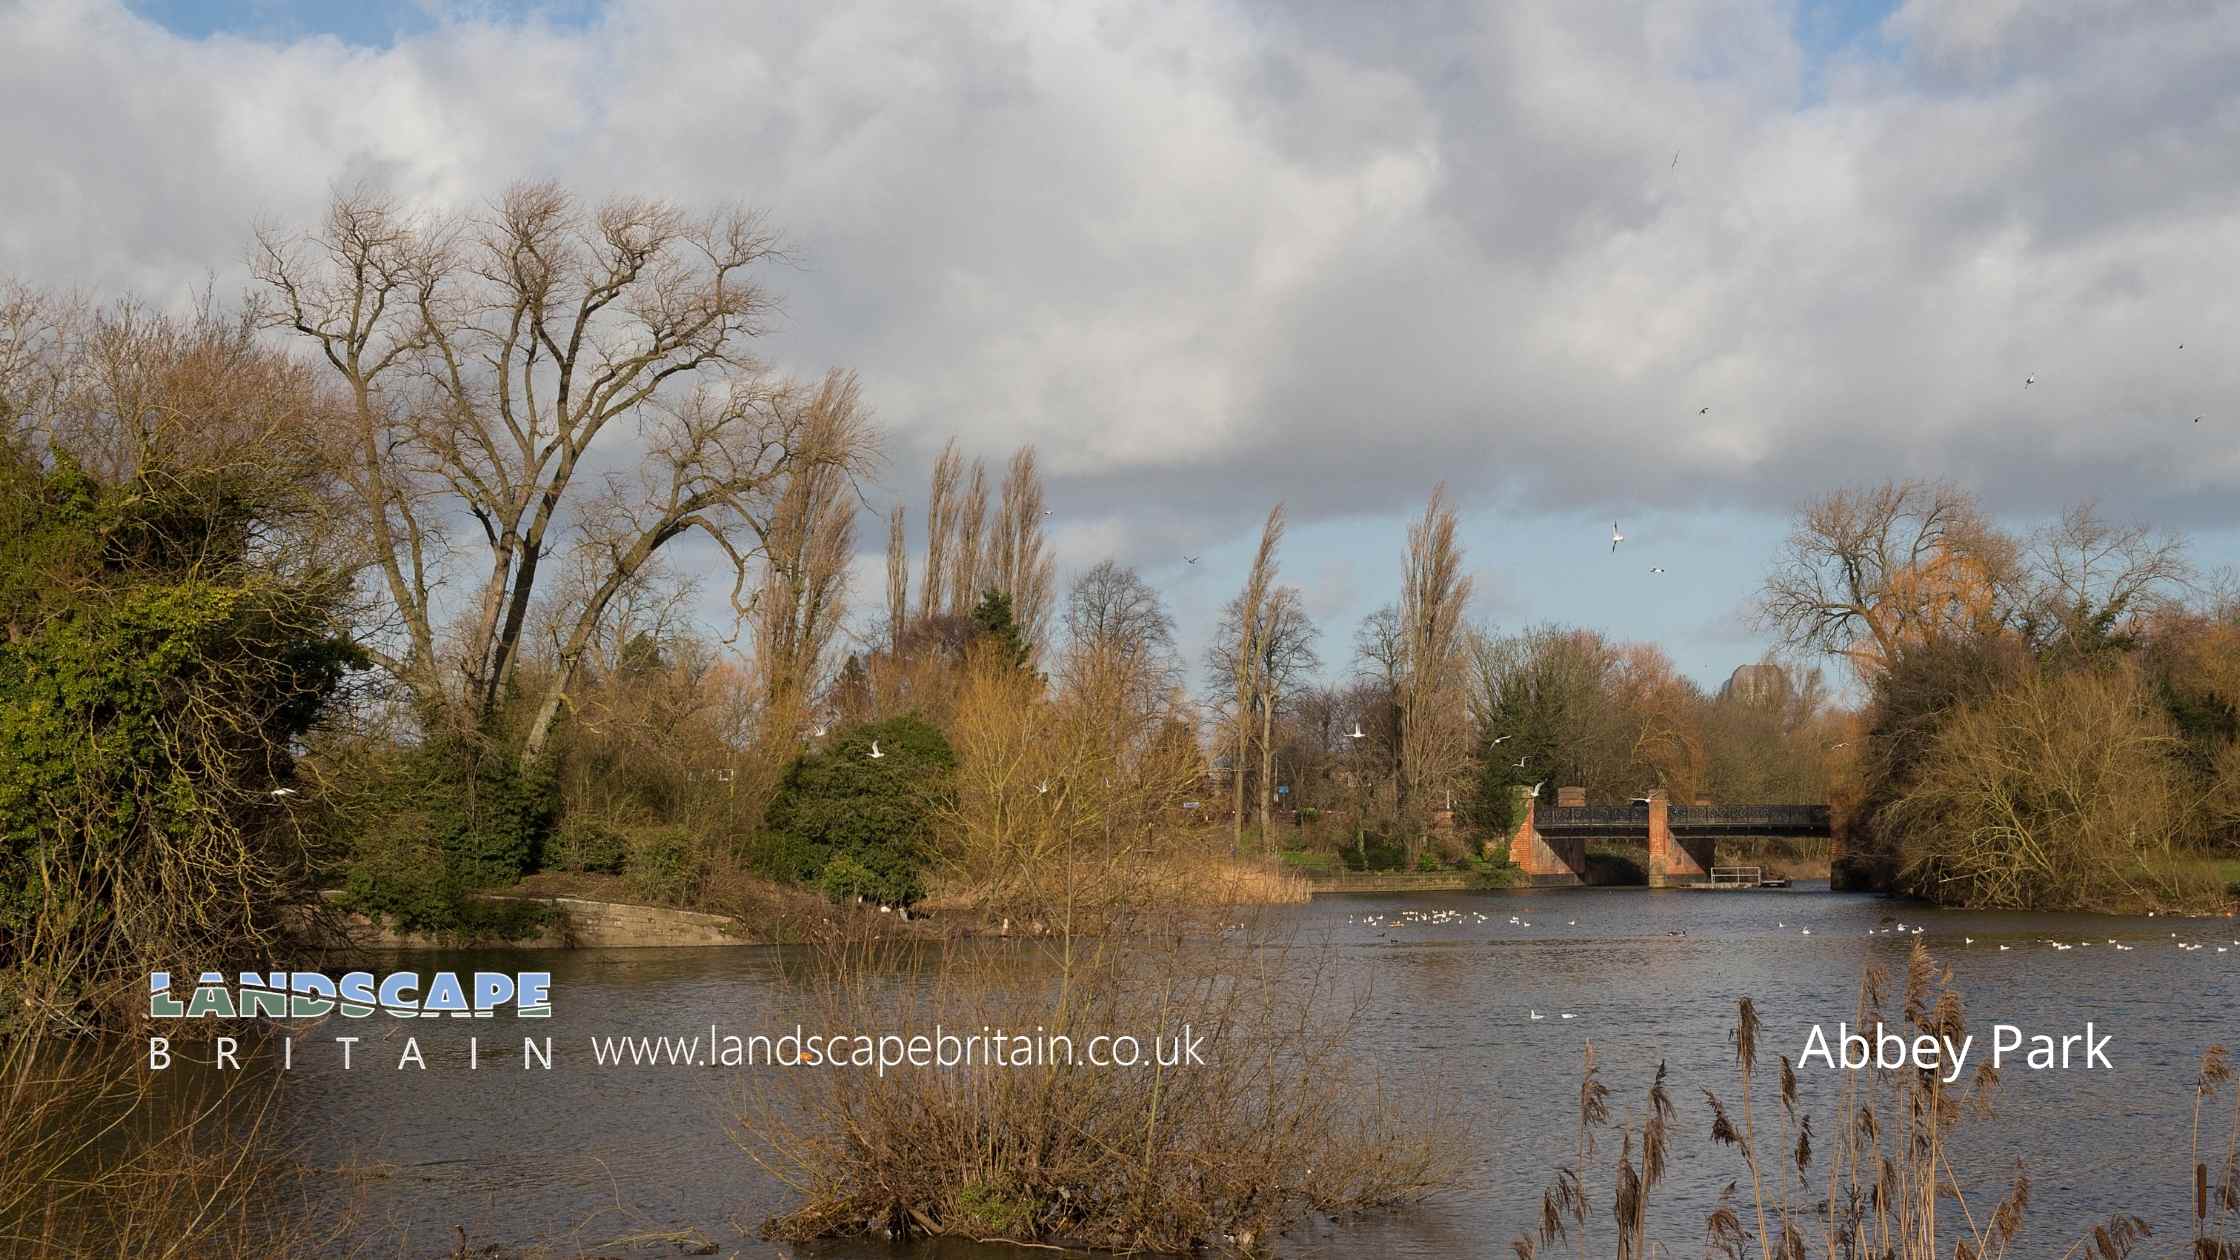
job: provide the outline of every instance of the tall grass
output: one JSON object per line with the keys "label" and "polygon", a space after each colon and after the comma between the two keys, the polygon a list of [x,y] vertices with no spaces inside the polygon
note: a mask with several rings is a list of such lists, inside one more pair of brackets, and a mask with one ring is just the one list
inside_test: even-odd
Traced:
{"label": "tall grass", "polygon": [[316,1225],[296,1169],[284,1159],[273,1137],[270,1084],[221,1083],[186,1098],[157,1098],[158,1079],[131,1043],[16,1038],[0,1040],[0,1260],[115,1260],[262,1260],[323,1254],[336,1232]]}
{"label": "tall grass", "polygon": [[[1748,997],[1739,1000],[1731,1032],[1740,1120],[1718,1093],[1703,1091],[1712,1140],[1740,1160],[1735,1178],[1703,1217],[1703,1255],[1767,1260],[1999,1260],[2011,1256],[2058,1256],[2065,1260],[2125,1260],[2137,1253],[2201,1260],[2240,1260],[2240,1096],[2235,1096],[2222,1146],[2205,1136],[2234,1073],[2223,1045],[2208,1048],[2195,1081],[2191,1136],[2193,1176],[2183,1192],[2190,1230],[2161,1253],[2146,1251],[2157,1235],[2145,1217],[2118,1211],[2067,1244],[2021,1243],[2033,1185],[2020,1161],[1989,1208],[1967,1190],[1951,1159],[1952,1137],[1968,1120],[1989,1116],[1999,1074],[1986,1061],[1964,1080],[1947,1084],[1938,1072],[1906,1068],[1847,1071],[1817,1130],[1800,1100],[1794,1063],[1780,1055],[1771,1102],[1778,1105],[1778,1145],[1762,1105],[1758,1014]],[[1570,1252],[1579,1256],[1613,1254],[1621,1260],[1692,1253],[1696,1246],[1651,1239],[1648,1204],[1665,1173],[1673,1108],[1661,1063],[1642,1111],[1622,1124],[1607,1219],[1592,1206],[1590,1161],[1609,1122],[1608,1098],[1591,1042],[1585,1050],[1574,1162],[1556,1170],[1543,1196],[1537,1225],[1510,1243],[1519,1260]],[[1966,1036],[1962,996],[1918,940],[1908,961],[1895,1023],[1885,1019],[1887,974],[1872,966],[1861,977],[1854,1028],[1891,1027],[1957,1041]]]}

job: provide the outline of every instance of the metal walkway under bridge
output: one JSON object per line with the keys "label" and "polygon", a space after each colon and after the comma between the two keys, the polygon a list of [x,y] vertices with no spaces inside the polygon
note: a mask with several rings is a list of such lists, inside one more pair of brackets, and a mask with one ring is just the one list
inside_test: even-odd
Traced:
{"label": "metal walkway under bridge", "polygon": [[1591,839],[1638,839],[1647,841],[1651,887],[1709,884],[1716,841],[1723,837],[1812,837],[1833,835],[1827,805],[1671,805],[1661,791],[1627,805],[1586,805],[1580,788],[1563,788],[1553,805],[1522,795],[1522,818],[1510,840],[1510,860],[1536,885],[1554,885],[1582,883],[1586,842]]}

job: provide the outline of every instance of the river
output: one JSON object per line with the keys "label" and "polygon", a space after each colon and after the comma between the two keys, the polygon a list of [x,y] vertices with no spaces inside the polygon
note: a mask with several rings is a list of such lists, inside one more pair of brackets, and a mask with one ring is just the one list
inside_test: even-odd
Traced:
{"label": "river", "polygon": [[[1955,974],[1982,1057],[1994,1022],[2059,1036],[2095,1024],[2112,1068],[2006,1071],[1995,1116],[1964,1128],[1954,1165],[1982,1184],[2005,1179],[2020,1156],[2035,1182],[2023,1252],[2055,1255],[2092,1222],[2119,1208],[2180,1229],[2192,1197],[2186,1138],[2194,1073],[2206,1045],[2240,1039],[2240,926],[2230,921],[1955,912],[1808,887],[1731,894],[1605,889],[1328,897],[1279,912],[1300,941],[1327,942],[1345,978],[1370,988],[1357,1046],[1400,1089],[1437,1100],[1435,1122],[1468,1163],[1465,1186],[1402,1213],[1339,1226],[1317,1222],[1281,1244],[1285,1255],[1423,1257],[1491,1254],[1532,1221],[1549,1172],[1568,1157],[1583,1042],[1596,1042],[1615,1120],[1637,1113],[1659,1060],[1669,1061],[1679,1120],[1657,1233],[1676,1254],[1700,1249],[1701,1222],[1720,1186],[1747,1175],[1734,1152],[1711,1144],[1703,1088],[1736,1102],[1730,1029],[1738,996],[1752,996],[1763,1018],[1764,1104],[1776,1054],[1800,1055],[1811,1027],[1850,1019],[1862,965],[1879,960],[1899,979],[1914,928]],[[728,1120],[771,1070],[593,1066],[590,1036],[788,1029],[803,1007],[779,948],[410,954],[393,965],[421,970],[551,970],[556,1014],[549,1021],[352,1021],[299,1036],[282,1112],[311,1163],[395,1167],[365,1182],[365,1227],[418,1257],[442,1253],[463,1223],[475,1244],[553,1239],[588,1250],[626,1235],[697,1229],[733,1255],[783,1254],[752,1240],[755,1226],[789,1199],[743,1152]],[[1841,1073],[1808,1066],[1799,1071],[1808,1109],[1818,1115]],[[552,1070],[521,1070],[521,1035],[554,1038]],[[824,1257],[895,1256],[884,1242],[817,1247]],[[404,1036],[416,1035],[427,1069],[395,1066]],[[1608,1151],[1589,1190],[1598,1214],[1608,1208]],[[327,1037],[361,1034],[348,1072]],[[954,1257],[999,1253],[948,1246],[914,1254]],[[467,1071],[468,1036],[480,1038],[481,1070]]]}

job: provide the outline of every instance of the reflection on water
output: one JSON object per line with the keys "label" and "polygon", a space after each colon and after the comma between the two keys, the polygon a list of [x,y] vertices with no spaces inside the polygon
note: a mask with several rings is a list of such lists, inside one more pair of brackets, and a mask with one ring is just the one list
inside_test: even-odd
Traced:
{"label": "reflection on water", "polygon": [[[1471,1167],[1467,1186],[1404,1215],[1338,1228],[1319,1222],[1285,1243],[1287,1254],[1438,1256],[1492,1253],[1535,1217],[1541,1186],[1569,1153],[1582,1043],[1595,1040],[1616,1121],[1637,1112],[1659,1060],[1669,1061],[1679,1116],[1657,1234],[1688,1251],[1716,1192],[1744,1171],[1731,1151],[1712,1148],[1701,1090],[1734,1093],[1729,1029],[1737,997],[1754,997],[1764,1022],[1761,1055],[1800,1053],[1809,1027],[1850,1018],[1862,964],[1879,960],[1898,975],[1913,936],[1886,930],[1901,920],[1953,967],[1982,1054],[1995,1021],[2061,1036],[2091,1022],[2111,1034],[2112,1072],[2007,1070],[1995,1117],[1962,1130],[1954,1166],[1990,1190],[2023,1155],[2036,1184],[2025,1238],[2050,1248],[2117,1208],[2176,1226],[2191,1207],[2186,1135],[2192,1079],[2203,1047],[2234,1039],[2240,929],[2228,921],[1970,914],[1803,888],[1736,894],[1607,890],[1326,898],[1281,913],[1302,942],[1327,942],[1344,977],[1370,989],[1357,1046],[1397,1088],[1436,1101],[1431,1114]],[[311,1163],[395,1168],[367,1182],[372,1229],[409,1235],[408,1256],[440,1253],[465,1223],[476,1241],[524,1242],[561,1233],[586,1246],[637,1233],[691,1229],[754,1255],[753,1229],[788,1199],[746,1155],[731,1120],[777,1068],[594,1067],[587,1042],[594,1035],[786,1031],[806,1012],[786,950],[745,948],[417,955],[397,965],[423,970],[551,969],[556,1017],[542,1021],[332,1021],[298,1037],[284,1110]],[[554,1038],[553,1069],[521,1070],[522,1035]],[[1802,1070],[1807,1106],[1820,1115],[1838,1074]],[[817,1247],[819,1256],[893,1255],[884,1243]],[[395,1070],[406,1037],[415,1037],[428,1068]],[[358,1035],[355,1070],[342,1071],[334,1035]],[[1609,1186],[1589,1184],[1596,1212],[1606,1211]],[[480,1071],[467,1070],[469,1036],[479,1039]],[[982,1255],[969,1246],[914,1255]]]}

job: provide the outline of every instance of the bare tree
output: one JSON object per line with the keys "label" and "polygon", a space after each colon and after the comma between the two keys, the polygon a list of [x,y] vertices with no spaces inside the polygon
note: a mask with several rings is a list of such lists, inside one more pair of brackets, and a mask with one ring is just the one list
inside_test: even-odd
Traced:
{"label": "bare tree", "polygon": [[1355,743],[1355,770],[1376,775],[1376,785],[1393,785],[1396,804],[1401,794],[1397,786],[1402,762],[1402,693],[1407,661],[1407,639],[1398,605],[1386,604],[1364,617],[1356,628],[1354,640],[1354,686],[1347,691],[1356,703],[1352,719],[1364,733]]}
{"label": "bare tree", "polygon": [[1174,624],[1159,594],[1135,570],[1108,559],[1095,565],[1075,579],[1068,592],[1064,624],[1069,641],[1115,645],[1154,659],[1173,649]]}
{"label": "bare tree", "polygon": [[989,546],[992,587],[1011,597],[1014,619],[1031,651],[1039,653],[1046,635],[1053,597],[1054,562],[1045,549],[1041,523],[1045,518],[1044,499],[1033,446],[1024,446],[1014,453],[1002,486],[995,530]]}
{"label": "bare tree", "polygon": [[954,517],[955,526],[948,553],[948,612],[953,616],[969,616],[985,592],[985,584],[989,575],[986,539],[989,492],[984,461],[976,459],[973,463],[968,487]]}
{"label": "bare tree", "polygon": [[1462,551],[1456,539],[1456,514],[1442,483],[1434,489],[1421,520],[1409,527],[1399,615],[1398,693],[1401,725],[1398,807],[1404,815],[1412,800],[1421,807],[1433,790],[1454,785],[1468,764],[1466,701],[1463,682],[1464,614],[1472,592],[1472,580],[1462,572]]}
{"label": "bare tree", "polygon": [[2033,536],[2027,552],[2032,583],[2031,614],[2042,634],[2069,642],[2097,627],[2111,632],[2131,629],[2171,605],[2192,585],[2195,575],[2183,537],[2154,531],[2141,524],[2119,525],[2104,520],[2090,501],[2067,509],[2060,521]]}
{"label": "bare tree", "polygon": [[888,649],[891,653],[898,649],[906,627],[908,612],[908,563],[906,551],[905,508],[898,503],[889,515],[886,561],[886,582]]}
{"label": "bare tree", "polygon": [[1232,849],[1241,850],[1244,803],[1244,769],[1251,739],[1253,706],[1260,693],[1259,662],[1266,646],[1268,606],[1274,594],[1277,569],[1275,556],[1285,529],[1284,504],[1278,503],[1269,512],[1243,589],[1229,605],[1209,657],[1218,684],[1226,689],[1233,723]]}
{"label": "bare tree", "polygon": [[1264,844],[1272,834],[1275,769],[1273,762],[1275,748],[1274,723],[1277,711],[1303,678],[1320,664],[1312,645],[1318,632],[1304,611],[1302,593],[1295,587],[1282,587],[1273,592],[1263,609],[1255,665],[1255,698],[1259,714],[1260,767],[1259,772],[1261,836]]}
{"label": "bare tree", "polygon": [[962,475],[962,460],[953,437],[946,445],[932,468],[929,492],[925,559],[921,582],[920,617],[929,619],[949,611],[946,594],[949,569],[949,554],[957,528],[957,487]]}
{"label": "bare tree", "polygon": [[2017,547],[1989,523],[1968,494],[1946,483],[1904,481],[1861,490],[1839,490],[1804,506],[1759,599],[1761,620],[1793,648],[1842,655],[1866,676],[1881,672],[1904,646],[1956,631],[1989,629],[2009,613],[2017,581]]}
{"label": "bare tree", "polygon": [[[806,390],[771,379],[747,351],[771,312],[770,298],[750,274],[775,248],[759,217],[738,209],[698,218],[664,202],[623,197],[587,210],[553,183],[511,187],[487,214],[469,219],[415,212],[369,192],[338,195],[320,227],[300,237],[260,230],[253,267],[275,299],[276,323],[313,342],[344,387],[353,457],[349,470],[382,584],[401,621],[401,644],[372,646],[431,714],[448,710],[480,725],[491,717],[513,668],[547,557],[574,549],[598,558],[604,574],[579,601],[525,738],[525,755],[540,758],[563,697],[610,601],[661,548],[692,530],[706,535],[733,565],[732,604],[741,612],[774,507],[793,478],[826,465],[858,472],[875,452],[874,432],[855,411],[854,383],[837,376]],[[487,551],[487,568],[465,603],[449,668],[438,646],[437,606],[450,559],[446,522],[471,518]],[[607,459],[635,463],[635,474],[595,471]]]}
{"label": "bare tree", "polygon": [[[856,515],[854,490],[843,468],[830,464],[814,467],[790,480],[772,515],[766,542],[768,561],[765,580],[756,602],[756,656],[769,714],[781,725],[768,733],[789,737],[807,702],[824,680],[830,646],[846,610],[847,564],[853,549]],[[850,404],[836,403],[830,408],[835,417]]]}

